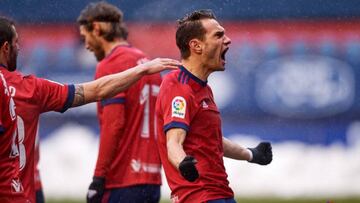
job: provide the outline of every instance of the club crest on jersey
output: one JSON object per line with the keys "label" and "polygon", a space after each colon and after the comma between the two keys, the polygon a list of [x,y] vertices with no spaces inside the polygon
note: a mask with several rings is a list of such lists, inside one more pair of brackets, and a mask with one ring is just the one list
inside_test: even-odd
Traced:
{"label": "club crest on jersey", "polygon": [[185,118],[186,106],[186,102],[184,98],[180,96],[176,96],[172,101],[172,117]]}

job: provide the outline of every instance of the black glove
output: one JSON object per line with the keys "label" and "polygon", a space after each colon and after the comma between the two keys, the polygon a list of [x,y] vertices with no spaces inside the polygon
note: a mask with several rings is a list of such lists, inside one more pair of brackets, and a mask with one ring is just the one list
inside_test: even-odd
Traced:
{"label": "black glove", "polygon": [[272,150],[271,143],[267,142],[261,142],[259,145],[254,148],[247,148],[252,152],[253,158],[248,162],[255,163],[262,165],[266,165],[272,162]]}
{"label": "black glove", "polygon": [[199,176],[198,170],[196,169],[195,165],[197,162],[197,161],[194,157],[187,155],[179,165],[179,169],[181,174],[184,178],[190,182],[194,182]]}
{"label": "black glove", "polygon": [[103,177],[95,177],[94,175],[93,180],[89,187],[87,195],[87,203],[101,203],[105,188],[105,178]]}

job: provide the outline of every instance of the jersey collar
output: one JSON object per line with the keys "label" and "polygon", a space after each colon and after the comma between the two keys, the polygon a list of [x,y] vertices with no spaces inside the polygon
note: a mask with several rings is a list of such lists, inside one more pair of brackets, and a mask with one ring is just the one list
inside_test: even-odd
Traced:
{"label": "jersey collar", "polygon": [[109,58],[119,47],[131,47],[131,45],[130,44],[124,45],[125,44],[122,44],[115,46],[105,58]]}
{"label": "jersey collar", "polygon": [[0,67],[3,68],[7,69],[7,65],[6,67],[5,65],[0,63]]}
{"label": "jersey collar", "polygon": [[3,65],[5,64],[0,64],[0,70],[2,71],[6,71],[4,72],[8,71],[7,66]]}
{"label": "jersey collar", "polygon": [[208,86],[207,85],[207,81],[204,81],[200,79],[194,75],[183,66],[181,66],[179,67],[180,71],[178,80],[183,83],[188,83],[190,78],[192,80],[201,86],[204,87]]}

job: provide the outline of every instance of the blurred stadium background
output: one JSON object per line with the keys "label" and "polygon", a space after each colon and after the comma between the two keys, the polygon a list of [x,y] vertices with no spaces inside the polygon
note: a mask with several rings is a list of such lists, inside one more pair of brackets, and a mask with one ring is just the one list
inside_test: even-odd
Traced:
{"label": "blurred stadium background", "polygon": [[[268,1],[264,0],[214,0],[210,1],[172,0],[116,0],[109,1],[122,9],[130,32],[129,42],[146,52],[150,58],[159,57],[179,58],[174,36],[176,19],[195,9],[204,8],[213,9],[233,43],[227,55],[226,72],[213,74],[209,81],[222,113],[224,135],[244,145],[253,146],[260,140],[269,140],[273,142],[274,160],[271,165],[264,167],[229,160],[225,161],[232,188],[241,200],[261,198],[259,203],[274,198],[273,203],[285,199],[293,203],[298,199],[307,199],[302,202],[311,202],[310,199],[322,199],[317,202],[360,202],[360,14],[360,0],[295,0],[291,1],[281,0]],[[92,80],[96,63],[95,58],[84,49],[79,39],[78,28],[75,22],[79,12],[91,1],[23,0],[0,0],[0,14],[16,19],[20,39],[19,69],[25,73],[32,74],[65,83],[76,83]],[[98,146],[98,129],[95,105],[91,104],[80,108],[70,110],[62,115],[57,113],[48,113],[42,116],[40,127],[41,153],[40,167],[46,197],[63,203],[67,199],[84,199],[93,172]],[[162,199],[169,200],[169,190],[164,179]]]}

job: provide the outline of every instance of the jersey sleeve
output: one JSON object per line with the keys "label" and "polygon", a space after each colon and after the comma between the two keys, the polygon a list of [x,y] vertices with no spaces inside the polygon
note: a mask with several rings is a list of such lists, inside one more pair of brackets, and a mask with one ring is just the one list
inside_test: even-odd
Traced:
{"label": "jersey sleeve", "polygon": [[37,97],[38,103],[39,101],[40,112],[55,111],[62,112],[62,113],[66,111],[72,104],[74,99],[75,89],[74,85],[67,85],[48,80],[40,78],[36,78]]}
{"label": "jersey sleeve", "polygon": [[103,108],[102,118],[101,119],[102,123],[100,131],[100,140],[99,153],[96,165],[95,170],[94,176],[101,177],[105,177],[110,169],[111,164],[116,154],[117,149],[119,140],[123,138],[123,131],[125,123],[125,108],[123,104],[115,104],[111,105],[108,105]]}
{"label": "jersey sleeve", "polygon": [[[127,91],[123,91],[111,98],[105,99],[100,102],[102,110],[101,120],[100,139],[99,153],[96,165],[94,176],[101,177],[106,177],[114,158],[116,155],[119,140],[124,136],[123,133],[125,122],[126,115],[125,114],[125,103],[128,96]],[[107,75],[118,73],[124,71],[137,65],[137,60],[133,57],[123,56],[125,57],[118,58],[110,63],[100,63],[97,69],[95,79],[97,79]]]}
{"label": "jersey sleeve", "polygon": [[[193,100],[191,94],[189,90],[178,84],[176,84],[165,88],[161,100],[161,108],[162,108],[164,124],[163,129],[165,133],[172,128],[181,128],[188,132],[190,126],[192,105]],[[165,85],[167,84],[163,84],[163,86]]]}

